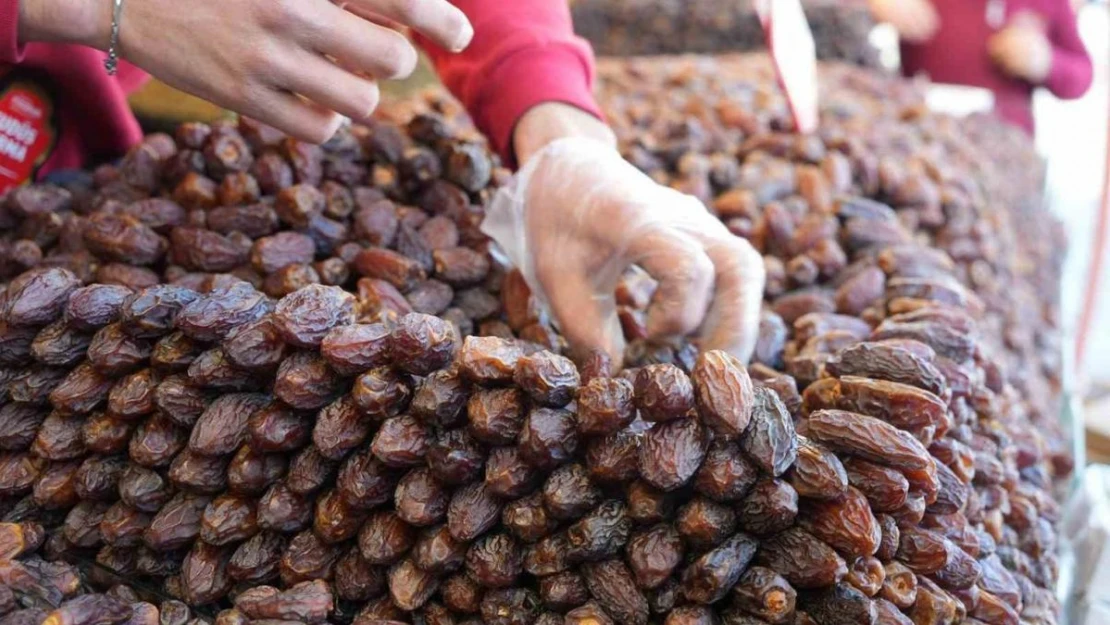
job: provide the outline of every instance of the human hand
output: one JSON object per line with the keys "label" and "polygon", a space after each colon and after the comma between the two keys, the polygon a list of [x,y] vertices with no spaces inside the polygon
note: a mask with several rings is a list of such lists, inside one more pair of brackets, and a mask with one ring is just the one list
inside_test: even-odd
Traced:
{"label": "human hand", "polygon": [[[764,280],[762,258],[746,240],[733,236],[696,198],[657,184],[622,158],[611,141],[571,131],[529,153],[521,147],[541,144],[520,135],[554,136],[555,132],[530,131],[528,113],[518,126],[514,142],[524,164],[509,186],[499,191],[488,211],[482,230],[495,239],[522,273],[536,296],[548,306],[563,333],[573,346],[604,349],[615,362],[623,362],[624,340],[617,316],[614,292],[623,270],[638,264],[659,283],[647,313],[647,331],[652,338],[696,333],[702,349],[723,349],[747,361],[756,341]],[[536,122],[543,128],[571,127],[576,122]]]}
{"label": "human hand", "polygon": [[1018,15],[1008,26],[991,37],[988,43],[988,50],[993,62],[1006,74],[1036,84],[1043,83],[1047,78],[1051,69],[1052,59],[1052,45],[1045,34],[1043,22],[1034,16]]}
{"label": "human hand", "polygon": [[897,31],[901,39],[911,43],[921,43],[927,41],[933,37],[939,28],[940,24],[939,15],[929,0],[870,0],[871,11],[877,21],[891,24]]}
{"label": "human hand", "polygon": [[[446,0],[351,0],[347,11],[326,0],[225,0],[220,2],[167,0],[126,0],[121,18],[119,55],[170,85],[280,129],[300,139],[319,143],[329,138],[341,123],[340,115],[359,120],[368,117],[380,100],[376,80],[405,77],[413,71],[418,59],[415,49],[403,35],[359,16],[372,16],[412,28],[449,50],[463,50],[474,33],[465,15]],[[82,44],[104,49],[108,46],[112,7],[110,0],[20,0],[20,36],[22,41],[53,41]]]}

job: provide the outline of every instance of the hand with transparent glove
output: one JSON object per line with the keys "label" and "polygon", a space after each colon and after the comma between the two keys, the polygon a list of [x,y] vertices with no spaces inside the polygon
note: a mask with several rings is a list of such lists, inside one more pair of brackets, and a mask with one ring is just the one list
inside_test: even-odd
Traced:
{"label": "hand with transparent glove", "polygon": [[694,334],[702,349],[724,349],[746,362],[755,347],[764,282],[763,259],[747,241],[731,234],[696,198],[658,184],[624,160],[610,142],[580,135],[553,139],[528,157],[512,181],[495,196],[482,227],[521,271],[534,294],[548,307],[565,338],[575,347],[603,349],[617,363],[623,362],[624,338],[616,313],[615,288],[623,272],[633,264],[643,268],[659,283],[647,312],[647,330],[652,339]]}

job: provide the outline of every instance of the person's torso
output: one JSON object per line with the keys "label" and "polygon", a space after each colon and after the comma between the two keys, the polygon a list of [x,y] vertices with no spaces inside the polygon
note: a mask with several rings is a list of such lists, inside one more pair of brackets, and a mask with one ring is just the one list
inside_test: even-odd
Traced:
{"label": "person's torso", "polygon": [[108,76],[103,66],[104,53],[79,46],[51,44],[28,44],[23,61],[16,66],[0,66],[0,191],[27,181],[28,176],[39,179],[53,171],[87,166],[98,161],[117,157],[141,139],[142,133],[128,105],[127,95],[145,81],[145,74],[134,66],[121,62],[116,76]]}
{"label": "person's torso", "polygon": [[1028,82],[1007,76],[996,67],[990,58],[988,45],[991,36],[1003,29],[1012,18],[1022,12],[1031,12],[1041,15],[1048,15],[1050,0],[930,0],[939,15],[940,27],[933,39],[921,44],[903,44],[901,48],[903,71],[910,76],[925,74],[932,82],[989,88],[995,95],[996,111],[1002,118],[1031,132],[1033,127],[1032,108],[1033,86]]}

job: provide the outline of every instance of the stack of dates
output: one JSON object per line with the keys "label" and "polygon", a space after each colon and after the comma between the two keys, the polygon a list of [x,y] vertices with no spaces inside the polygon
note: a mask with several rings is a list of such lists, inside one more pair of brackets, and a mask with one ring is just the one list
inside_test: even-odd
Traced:
{"label": "stack of dates", "polygon": [[[576,0],[571,7],[576,32],[590,42],[599,55],[626,56],[660,54],[746,52],[764,49],[766,40],[754,2],[750,0],[703,0],[694,4],[677,0]],[[846,62],[877,69],[881,67],[879,51],[868,38],[876,23],[866,2],[858,0],[802,0],[802,6],[813,36],[817,59]]]}
{"label": "stack of dates", "polygon": [[[1071,471],[1069,440],[1059,430],[1061,371],[1059,285],[1065,246],[1060,226],[1043,204],[1043,168],[1029,139],[998,121],[979,117],[962,119],[928,113],[921,85],[839,64],[822,65],[822,123],[815,136],[792,135],[789,108],[777,88],[771,64],[756,54],[725,57],[663,57],[602,61],[599,73],[599,98],[628,158],[659,181],[700,197],[733,232],[750,239],[766,256],[768,305],[790,325],[798,315],[783,311],[792,302],[814,297],[816,310],[858,314],[874,327],[887,313],[905,311],[904,305],[885,308],[870,298],[846,303],[836,290],[862,270],[874,277],[876,267],[891,277],[924,278],[917,269],[899,266],[906,254],[885,248],[910,242],[930,249],[908,257],[927,256],[968,290],[968,295],[937,296],[977,318],[979,348],[1017,391],[1024,410],[1044,436],[1055,472],[1064,476]],[[853,208],[843,214],[844,199],[856,207],[862,197],[884,204],[878,211]],[[789,336],[786,357],[803,347],[796,336]],[[762,361],[781,370],[783,362],[770,355]]]}
{"label": "stack of dates", "polygon": [[[967,175],[950,184],[940,170],[948,153],[931,138],[947,126],[920,110],[902,82],[876,83],[860,70],[832,70],[833,84],[867,86],[827,100],[823,134],[802,139],[781,131],[788,123],[765,67],[741,63],[714,78],[683,62],[610,71],[601,92],[630,158],[662,181],[701,195],[729,227],[762,250],[770,273],[757,353],[750,367],[721,352],[646,342],[642,319],[655,285],[639,272],[629,272],[617,292],[630,354],[621,368],[598,354],[570,354],[521,279],[492,256],[478,229],[484,204],[504,174],[449,101],[426,101],[407,124],[349,128],[319,149],[250,123],[183,126],[174,138],[153,134],[122,161],[66,188],[30,185],[4,199],[1,268],[9,276],[0,299],[0,363],[5,384],[0,422],[0,624],[385,623],[487,625],[1036,624],[1057,623],[1054,482],[1069,468],[1037,399],[1024,396],[1026,383],[1052,389],[1036,368],[1010,369],[1025,345],[976,288],[980,272],[1018,293],[1034,287],[1003,259],[956,257],[955,234],[973,229],[977,242],[1007,237]],[[664,83],[685,103],[664,113],[637,91]],[[709,97],[713,83],[754,111],[750,118]],[[922,150],[896,173],[882,151]],[[854,142],[863,115],[879,130]]]}

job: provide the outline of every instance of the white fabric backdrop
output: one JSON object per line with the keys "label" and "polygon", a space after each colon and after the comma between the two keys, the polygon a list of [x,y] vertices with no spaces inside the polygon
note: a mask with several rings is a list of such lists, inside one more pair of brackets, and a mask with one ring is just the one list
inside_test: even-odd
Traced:
{"label": "white fabric backdrop", "polygon": [[[1077,101],[1057,101],[1048,93],[1038,93],[1035,101],[1038,147],[1049,160],[1048,189],[1050,206],[1066,225],[1070,243],[1070,250],[1063,282],[1063,315],[1070,340],[1074,341],[1090,267],[1096,216],[1101,198],[1102,182],[1107,170],[1106,150],[1110,101],[1110,11],[1105,3],[1084,6],[1080,14],[1080,31],[1095,63],[1095,81],[1087,96]],[[1086,349],[1085,362],[1079,366],[1092,384],[1110,384],[1110,250],[1105,250],[1103,278],[1099,290],[1099,304]]]}

